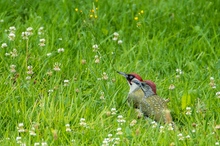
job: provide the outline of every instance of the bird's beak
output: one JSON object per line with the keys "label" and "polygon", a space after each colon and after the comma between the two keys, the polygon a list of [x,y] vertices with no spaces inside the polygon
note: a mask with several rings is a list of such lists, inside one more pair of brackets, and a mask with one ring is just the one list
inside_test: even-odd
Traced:
{"label": "bird's beak", "polygon": [[123,72],[118,71],[116,72],[120,74],[126,78],[129,76],[127,74]]}

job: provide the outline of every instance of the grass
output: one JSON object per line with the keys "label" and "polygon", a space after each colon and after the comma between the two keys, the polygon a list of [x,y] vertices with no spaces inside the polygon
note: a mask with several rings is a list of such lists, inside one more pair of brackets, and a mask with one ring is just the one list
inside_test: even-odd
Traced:
{"label": "grass", "polygon": [[[220,52],[219,47],[220,2],[216,0],[207,1],[203,0],[178,1],[170,0],[165,1],[157,0],[144,2],[140,0],[114,1],[72,1],[68,0],[58,1],[45,0],[32,2],[31,0],[23,1],[0,1],[0,8],[0,44],[6,43],[7,47],[1,45],[0,52],[0,145],[101,145],[105,143],[107,138],[114,140],[108,144],[129,145],[217,145],[219,141],[220,109],[220,99],[216,94],[219,90],[220,61],[219,56]],[[115,70],[138,73],[145,79],[150,79],[156,83],[158,95],[170,99],[169,106],[175,123],[178,129],[174,131],[170,131],[165,127],[162,133],[162,125],[157,125],[154,129],[150,119],[137,119],[134,109],[125,104],[127,94],[129,89],[124,78],[117,74]],[[33,28],[32,33],[27,39],[23,39],[22,32],[26,32],[28,27]],[[8,38],[10,32],[16,36],[13,41]],[[115,31],[119,34],[117,41],[113,40]],[[118,116],[122,115],[123,124],[118,122]],[[112,115],[111,108],[116,108],[116,114]],[[179,74],[175,69],[181,69],[184,74]],[[176,87],[169,91],[169,86],[173,84]],[[129,126],[133,120],[137,122],[134,126]],[[98,44],[98,49],[93,50],[94,44]],[[13,25],[17,30],[9,30]],[[118,44],[118,40],[123,40],[122,44]],[[43,27],[40,34],[38,34],[40,27]],[[39,40],[45,38],[45,43]],[[188,108],[190,115],[186,114]],[[42,43],[46,46],[38,46]],[[211,76],[215,79],[210,80]]]}

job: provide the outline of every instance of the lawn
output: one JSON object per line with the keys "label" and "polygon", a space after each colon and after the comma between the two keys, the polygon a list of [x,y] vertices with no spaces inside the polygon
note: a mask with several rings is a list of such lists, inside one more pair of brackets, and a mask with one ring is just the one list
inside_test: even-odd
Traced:
{"label": "lawn", "polygon": [[[0,127],[0,145],[4,146],[17,145],[37,146],[92,145],[96,146],[105,145],[139,146],[143,145],[156,146],[171,146],[220,145],[220,59],[220,0],[182,0],[178,1],[172,0],[127,0],[123,1],[117,0],[87,0],[83,1],[77,0],[34,0],[1,0],[0,5]],[[154,81],[157,86],[157,94],[163,98],[171,100],[168,105],[176,126],[175,131],[167,125],[156,123],[147,117],[138,119],[135,110],[126,103],[129,87],[125,79],[116,72],[116,69],[127,73],[134,72],[140,74],[143,78]]]}

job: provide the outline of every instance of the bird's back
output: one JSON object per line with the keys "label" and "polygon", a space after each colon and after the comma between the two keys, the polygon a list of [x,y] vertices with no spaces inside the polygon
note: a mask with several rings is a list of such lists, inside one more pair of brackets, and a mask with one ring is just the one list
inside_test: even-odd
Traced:
{"label": "bird's back", "polygon": [[140,104],[140,109],[143,113],[144,115],[149,117],[153,119],[158,122],[170,123],[172,122],[172,118],[170,112],[167,107],[166,101],[157,95],[153,95],[146,98],[143,98],[142,102]]}

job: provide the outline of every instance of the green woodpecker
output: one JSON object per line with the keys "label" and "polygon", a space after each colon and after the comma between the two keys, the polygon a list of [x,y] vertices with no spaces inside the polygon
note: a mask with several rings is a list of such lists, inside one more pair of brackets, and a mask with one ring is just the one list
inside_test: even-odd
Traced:
{"label": "green woodpecker", "polygon": [[127,80],[130,87],[129,93],[128,96],[128,103],[133,105],[133,107],[139,109],[142,114],[143,112],[143,115],[149,117],[158,122],[167,123],[172,123],[172,118],[170,112],[167,107],[167,101],[163,99],[156,94],[156,85],[151,81],[147,80],[143,81],[143,79],[138,75],[134,73],[128,74],[121,72],[117,72],[120,74],[124,76]]}

